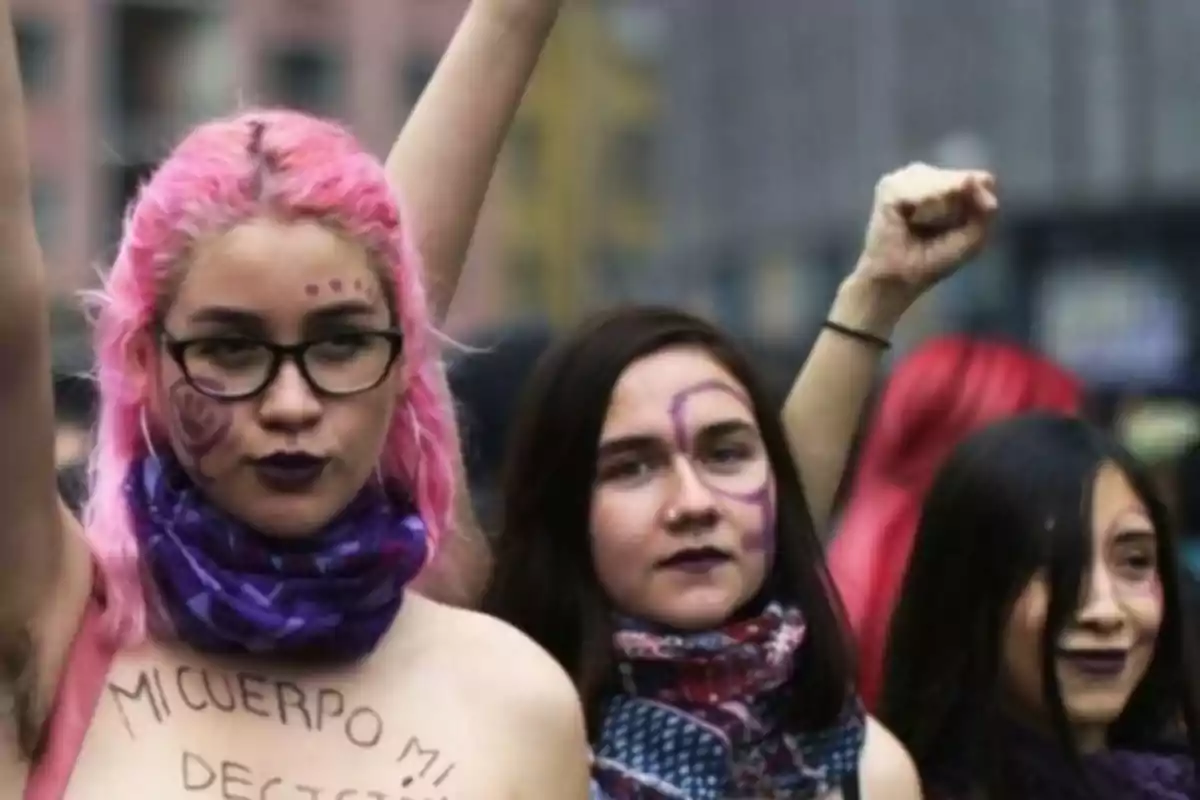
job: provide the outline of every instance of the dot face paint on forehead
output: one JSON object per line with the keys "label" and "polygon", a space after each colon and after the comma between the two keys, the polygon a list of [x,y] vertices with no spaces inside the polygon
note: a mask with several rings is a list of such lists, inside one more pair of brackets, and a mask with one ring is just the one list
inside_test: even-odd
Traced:
{"label": "dot face paint on forehead", "polygon": [[318,298],[324,295],[341,296],[348,293],[356,295],[369,302],[374,302],[378,294],[376,288],[360,278],[355,279],[347,287],[347,282],[340,278],[334,278],[322,283],[312,283],[305,285],[305,294],[311,298]]}
{"label": "dot face paint on forehead", "polygon": [[[761,526],[758,532],[751,532],[744,536],[742,546],[748,550],[764,550],[769,563],[773,559],[775,544],[775,506],[772,488],[769,462],[763,458],[764,469],[761,474],[756,471],[737,477],[735,481],[727,482],[716,479],[704,472],[697,473],[708,490],[722,497],[757,507],[761,516]],[[732,398],[755,418],[751,404],[743,391],[719,379],[709,379],[685,388],[673,396],[668,410],[675,444],[680,451],[687,452],[691,437],[689,429],[699,427],[694,423],[695,409],[705,395],[722,394]]]}

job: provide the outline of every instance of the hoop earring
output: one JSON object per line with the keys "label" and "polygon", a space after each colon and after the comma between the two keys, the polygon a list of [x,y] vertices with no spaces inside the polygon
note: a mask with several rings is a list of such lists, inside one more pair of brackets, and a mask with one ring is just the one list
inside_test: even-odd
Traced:
{"label": "hoop earring", "polygon": [[146,412],[146,408],[143,404],[139,411],[139,422],[142,435],[143,441],[148,453],[153,456],[156,460],[159,460],[159,455],[153,444],[153,441],[149,431],[149,427]]}

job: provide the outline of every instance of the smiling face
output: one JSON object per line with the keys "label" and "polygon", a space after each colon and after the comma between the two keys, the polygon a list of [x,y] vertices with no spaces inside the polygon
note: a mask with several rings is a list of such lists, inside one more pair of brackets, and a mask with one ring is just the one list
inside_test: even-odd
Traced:
{"label": "smiling face", "polygon": [[612,603],[627,615],[682,629],[704,629],[720,625],[760,590],[770,566],[774,547],[775,489],[769,461],[748,397],[739,382],[703,348],[672,346],[630,364],[616,385],[602,430],[591,509],[592,554],[598,577]]}
{"label": "smiling face", "polygon": [[[1148,512],[1123,473],[1113,465],[1103,465],[1095,478],[1092,503],[1092,560],[1084,571],[1079,608],[1058,639],[1056,670],[1066,714],[1084,750],[1102,748],[1107,727],[1121,714],[1150,665],[1163,615],[1163,597],[1158,574],[1156,536]],[[1041,720],[1048,719],[1040,669],[1041,641],[1050,594],[1044,576],[1038,576],[1029,584],[1017,602],[1004,633],[1004,667],[1009,687],[1022,707]]]}
{"label": "smiling face", "polygon": [[[343,509],[368,480],[376,467],[396,402],[398,339],[374,334],[391,330],[391,317],[383,285],[365,248],[313,221],[283,223],[263,218],[243,224],[198,245],[164,319],[156,416],[182,466],[218,506],[266,534],[282,536],[311,535]],[[311,343],[302,361],[286,357],[272,374],[271,346]],[[366,389],[344,396],[331,396],[318,389]],[[211,394],[237,395],[240,399],[215,399]],[[265,381],[265,389],[250,393]]]}

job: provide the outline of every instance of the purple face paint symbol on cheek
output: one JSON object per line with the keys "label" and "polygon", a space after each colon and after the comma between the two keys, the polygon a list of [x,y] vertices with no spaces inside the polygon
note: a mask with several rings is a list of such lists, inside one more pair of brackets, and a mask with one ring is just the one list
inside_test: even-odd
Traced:
{"label": "purple face paint symbol on cheek", "polygon": [[766,538],[763,532],[758,531],[754,532],[749,532],[744,535],[741,540],[741,547],[748,552],[757,552],[766,549]]}
{"label": "purple face paint symbol on cheek", "polygon": [[305,286],[305,293],[310,297],[315,297],[319,294],[320,288],[317,284],[309,284]]}
{"label": "purple face paint symbol on cheek", "polygon": [[763,552],[768,564],[773,560],[775,548],[775,507],[772,499],[769,484],[752,498],[737,498],[756,506],[760,509],[761,528],[757,531],[748,532],[743,537],[741,543],[743,550],[749,553]]}
{"label": "purple face paint symbol on cheek", "polygon": [[1128,596],[1135,597],[1139,599],[1146,599],[1161,600],[1162,594],[1162,590],[1160,581],[1157,575],[1153,575],[1137,580],[1128,583],[1125,591]]}
{"label": "purple face paint symbol on cheek", "polygon": [[[185,381],[180,380],[169,389],[169,404],[172,426],[181,451],[199,473],[200,461],[209,454],[226,438],[232,425],[232,412],[224,403],[206,396]],[[211,391],[220,391],[224,388],[219,382],[203,379],[195,379],[195,383]]]}
{"label": "purple face paint symbol on cheek", "polygon": [[[761,485],[747,492],[733,492],[714,485],[709,481],[705,481],[705,487],[714,494],[759,508],[761,521],[759,530],[745,534],[741,544],[747,552],[764,551],[768,564],[774,559],[776,511],[772,493],[769,469]],[[693,385],[680,391],[672,398],[669,411],[676,446],[683,452],[687,450],[688,436],[686,420],[686,410],[690,401],[700,395],[713,392],[722,393],[732,397],[753,415],[753,408],[744,393],[720,380],[710,379]]]}
{"label": "purple face paint symbol on cheek", "polygon": [[343,282],[339,279],[333,279],[329,281],[329,287],[332,292],[336,293],[340,293],[343,288]]}

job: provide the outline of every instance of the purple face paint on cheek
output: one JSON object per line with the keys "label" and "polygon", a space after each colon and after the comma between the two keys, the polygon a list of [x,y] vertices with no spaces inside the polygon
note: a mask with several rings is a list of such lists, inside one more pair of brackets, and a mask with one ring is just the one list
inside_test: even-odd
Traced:
{"label": "purple face paint on cheek", "polygon": [[341,293],[343,289],[343,282],[339,279],[333,279],[329,281],[329,286],[330,290],[334,293]]}
{"label": "purple face paint on cheek", "polygon": [[[775,548],[775,532],[776,512],[769,471],[758,487],[746,492],[732,492],[715,485],[710,481],[704,481],[706,488],[717,495],[757,507],[760,511],[760,530],[745,534],[741,542],[743,549],[749,552],[764,552],[768,565],[773,560]],[[712,392],[723,393],[732,397],[753,415],[753,410],[749,401],[740,390],[718,379],[711,379],[693,385],[675,394],[670,403],[669,412],[675,444],[682,451],[686,451],[689,438],[686,421],[687,406],[695,397]]]}
{"label": "purple face paint on cheek", "polygon": [[[226,404],[205,395],[182,379],[169,388],[168,399],[171,426],[180,449],[194,471],[202,478],[206,478],[201,469],[201,460],[211,453],[227,437],[232,425],[232,411]],[[205,379],[195,379],[196,384],[211,391],[221,391],[224,387],[218,382]]]}
{"label": "purple face paint on cheek", "polygon": [[1162,601],[1162,588],[1161,581],[1156,573],[1141,580],[1133,581],[1126,584],[1125,592],[1130,596],[1142,599],[1148,598],[1158,601]]}
{"label": "purple face paint on cheek", "polygon": [[776,546],[776,510],[769,484],[751,498],[739,498],[759,508],[760,512],[761,527],[756,531],[746,533],[743,537],[741,543],[743,550],[748,553],[763,553],[767,566],[773,563]]}
{"label": "purple face paint on cheek", "polygon": [[748,552],[765,552],[768,562],[773,558],[775,547],[775,506],[769,490],[766,486],[761,496],[754,499],[752,503],[760,507],[762,524],[761,529],[744,535],[742,541],[742,548]]}
{"label": "purple face paint on cheek", "polygon": [[319,285],[313,284],[309,284],[305,286],[305,291],[306,295],[310,297],[315,297],[319,295],[320,289]]}

